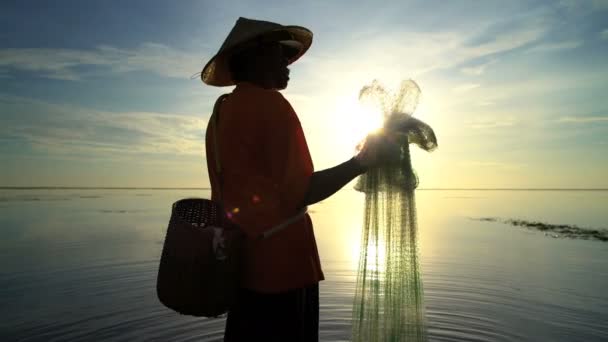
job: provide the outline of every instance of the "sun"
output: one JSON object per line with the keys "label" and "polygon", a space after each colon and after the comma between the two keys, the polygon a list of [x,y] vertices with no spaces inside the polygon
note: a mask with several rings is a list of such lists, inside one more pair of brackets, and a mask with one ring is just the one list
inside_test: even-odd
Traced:
{"label": "sun", "polygon": [[379,108],[359,102],[355,96],[342,99],[338,104],[337,108],[340,114],[341,129],[335,132],[339,135],[340,140],[352,146],[355,146],[362,141],[369,134],[377,131],[383,127],[383,119],[382,114]]}

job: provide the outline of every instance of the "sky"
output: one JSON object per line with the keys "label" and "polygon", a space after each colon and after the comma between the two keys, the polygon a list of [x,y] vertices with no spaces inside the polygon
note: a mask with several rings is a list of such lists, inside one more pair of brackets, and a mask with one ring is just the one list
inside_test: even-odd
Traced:
{"label": "sky", "polygon": [[413,79],[423,92],[414,116],[433,126],[440,146],[432,154],[413,147],[413,164],[419,176],[421,188],[608,188],[608,11],[608,0],[526,1],[278,1],[65,1],[1,1],[0,9],[0,186],[204,187],[209,187],[204,144],[206,124],[216,97],[233,89],[206,86],[195,76],[218,49],[239,16],[307,27],[315,34],[308,53],[291,66],[290,85],[283,93],[297,112],[304,129],[316,170],[329,168],[354,156],[356,143],[367,133],[370,114],[361,108],[357,98],[360,88],[376,79],[392,90],[403,80]]}

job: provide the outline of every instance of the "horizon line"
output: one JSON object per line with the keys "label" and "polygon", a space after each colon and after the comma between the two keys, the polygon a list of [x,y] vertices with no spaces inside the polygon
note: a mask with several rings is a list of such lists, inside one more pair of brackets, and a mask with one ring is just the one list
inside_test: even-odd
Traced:
{"label": "horizon line", "polygon": [[[211,187],[102,187],[80,186],[0,186],[0,189],[7,190],[211,190]],[[444,188],[428,187],[430,188],[419,188],[415,190],[435,191],[448,190],[452,191],[463,190],[490,191],[608,191],[608,188],[559,188],[551,187],[527,188],[491,187],[469,188],[448,187]]]}

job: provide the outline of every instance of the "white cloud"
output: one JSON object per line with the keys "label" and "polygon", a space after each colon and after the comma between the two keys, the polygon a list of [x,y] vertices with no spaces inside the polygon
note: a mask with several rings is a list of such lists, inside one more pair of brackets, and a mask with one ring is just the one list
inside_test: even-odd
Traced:
{"label": "white cloud", "polygon": [[461,93],[467,92],[480,87],[480,84],[476,83],[466,83],[455,87],[452,89],[454,92]]}
{"label": "white cloud", "polygon": [[464,49],[466,55],[470,58],[474,58],[512,50],[524,46],[541,38],[546,31],[545,27],[541,25],[533,25],[533,26],[519,30],[504,32],[496,36],[494,40],[486,43]]}
{"label": "white cloud", "polygon": [[159,75],[169,77],[186,78],[199,71],[202,67],[202,56],[174,49],[161,44],[146,43],[132,49],[121,49],[109,46],[100,46],[91,50],[61,49],[31,48],[9,48],[0,50],[0,68],[6,69],[11,68],[38,73],[44,77],[66,80],[78,80],[86,76],[82,70],[76,67],[87,66],[106,67],[111,72],[118,73],[139,70],[154,72]]}
{"label": "white cloud", "polygon": [[[473,104],[477,105],[490,104],[497,105],[492,108],[493,111],[508,107],[512,103],[519,103],[520,106],[523,100],[537,108],[541,106],[547,109],[553,108],[554,104],[546,99],[556,94],[575,91],[580,92],[591,91],[595,89],[601,89],[606,86],[606,82],[608,75],[608,67],[586,68],[583,64],[575,68],[565,68],[559,72],[540,72],[536,70],[531,70],[523,61],[517,64],[510,64],[510,68],[517,69],[521,73],[523,69],[532,74],[525,81],[520,78],[500,82],[484,81],[483,86],[475,90],[475,97],[451,97],[451,104],[463,102],[469,105]],[[573,103],[567,107],[576,107]],[[554,112],[555,108],[550,110]]]}
{"label": "white cloud", "polygon": [[3,124],[0,128],[0,137],[4,139],[18,139],[28,143],[37,150],[57,155],[72,155],[77,154],[85,158],[105,158],[110,159],[131,158],[144,155],[152,156],[173,155],[204,155],[204,133],[207,121],[201,117],[170,113],[138,112],[107,112],[72,106],[52,104],[34,100],[9,96],[0,96],[0,104],[3,109]]}
{"label": "white cloud", "polygon": [[509,127],[513,126],[518,123],[513,117],[477,117],[472,120],[466,123],[467,126],[474,129],[483,129],[496,128]]}
{"label": "white cloud", "polygon": [[563,41],[565,42],[553,43],[546,43],[537,45],[531,48],[526,51],[527,53],[540,52],[550,52],[554,51],[574,49],[582,45],[583,41]]}
{"label": "white cloud", "polygon": [[566,116],[568,117],[563,117],[557,120],[558,122],[565,123],[595,123],[608,122],[608,116],[596,116],[578,117]]}
{"label": "white cloud", "polygon": [[483,64],[475,65],[477,66],[464,67],[460,69],[462,73],[473,76],[479,76],[483,74],[489,66],[497,62],[495,61],[497,60],[492,60],[488,62]]}
{"label": "white cloud", "polygon": [[[547,30],[546,23],[533,20],[527,23],[520,23],[497,35],[488,34],[481,42],[471,43],[472,38],[480,37],[480,31],[445,32],[422,32],[410,31],[382,32],[361,37],[356,41],[348,42],[340,42],[340,49],[325,53],[312,52],[300,61],[297,68],[307,74],[306,78],[293,85],[316,89],[321,83],[327,88],[344,88],[344,84],[362,84],[374,78],[382,79],[386,83],[398,83],[403,78],[411,77],[418,78],[432,71],[443,70],[461,66],[464,63],[508,52],[539,40]],[[484,71],[481,70],[466,70],[476,74]],[[310,84],[302,86],[302,82]]]}

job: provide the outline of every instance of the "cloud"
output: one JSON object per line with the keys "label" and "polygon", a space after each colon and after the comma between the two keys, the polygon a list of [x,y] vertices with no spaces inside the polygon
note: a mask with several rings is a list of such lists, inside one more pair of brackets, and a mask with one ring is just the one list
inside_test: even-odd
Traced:
{"label": "cloud", "polygon": [[479,76],[483,74],[487,68],[489,66],[497,62],[495,61],[497,60],[492,60],[486,63],[474,66],[466,67],[461,68],[460,71],[465,74],[473,76]]}
{"label": "cloud", "polygon": [[604,40],[608,40],[608,29],[604,29],[600,34],[600,38]]}
{"label": "cloud", "polygon": [[60,156],[71,155],[78,155],[82,158],[105,158],[109,159],[134,158],[144,155],[152,156],[181,155],[185,156],[204,155],[204,135],[206,120],[200,117],[171,113],[137,112],[107,112],[72,106],[53,104],[31,99],[0,95],[0,104],[3,109],[3,124],[0,128],[0,138],[6,141],[10,140],[27,143],[38,151]]}
{"label": "cloud", "polygon": [[545,27],[539,24],[539,26],[533,25],[530,27],[518,30],[510,31],[506,31],[499,34],[491,41],[473,46],[468,46],[463,49],[464,55],[470,58],[474,58],[509,51],[526,45],[540,39],[546,31]]}
{"label": "cloud", "polygon": [[[460,31],[432,31],[422,32],[410,30],[379,31],[357,36],[356,40],[343,40],[335,43],[340,49],[325,53],[311,53],[298,64],[297,68],[307,75],[308,89],[315,89],[321,84],[330,88],[344,88],[344,83],[360,84],[374,78],[382,79],[389,83],[399,82],[402,76],[419,78],[424,74],[455,68],[462,68],[463,64],[489,58],[495,61],[497,55],[509,52],[540,40],[547,31],[548,24],[537,19],[527,20],[519,20],[513,25],[502,24],[500,30],[490,29],[492,25],[480,30],[478,28]],[[463,72],[482,73],[487,66],[483,66],[476,69],[469,68]],[[326,75],[341,75],[338,77],[330,77]],[[300,87],[301,82],[296,86]]]}
{"label": "cloud", "polygon": [[608,9],[608,0],[561,0],[558,4],[559,6],[567,9],[571,11],[590,10],[604,10]]}
{"label": "cloud", "polygon": [[520,118],[516,117],[517,114],[507,112],[505,113],[489,114],[493,112],[485,112],[485,109],[483,114],[478,114],[470,116],[466,118],[462,121],[464,127],[473,128],[471,129],[480,130],[486,129],[499,128],[512,127],[521,123],[522,121]]}
{"label": "cloud", "polygon": [[554,51],[574,49],[582,45],[584,43],[581,41],[563,41],[565,42],[553,43],[546,43],[537,45],[531,48],[526,51],[527,53],[542,52],[550,52]]}
{"label": "cloud", "polygon": [[463,161],[459,163],[461,166],[479,168],[490,168],[510,170],[520,169],[526,166],[524,164],[492,161],[469,160],[467,161]]}
{"label": "cloud", "polygon": [[139,70],[152,72],[165,77],[185,78],[190,76],[201,69],[202,56],[174,49],[161,44],[145,43],[133,49],[120,49],[115,47],[103,45],[91,50],[33,48],[9,48],[0,50],[0,68],[22,70],[36,73],[43,77],[65,80],[78,80],[87,76],[87,72],[81,67],[103,67],[108,68],[110,72],[119,73]]}
{"label": "cloud", "polygon": [[596,116],[578,117],[566,116],[568,117],[563,117],[557,120],[557,122],[564,123],[575,123],[573,124],[582,123],[599,123],[608,122],[608,116]]}
{"label": "cloud", "polygon": [[517,122],[515,119],[511,118],[498,119],[494,119],[488,118],[490,119],[477,119],[467,123],[468,126],[474,129],[484,129],[495,128],[510,127],[514,126]]}
{"label": "cloud", "polygon": [[467,92],[477,88],[480,87],[480,84],[476,83],[466,83],[455,87],[452,89],[454,92],[461,93]]}

